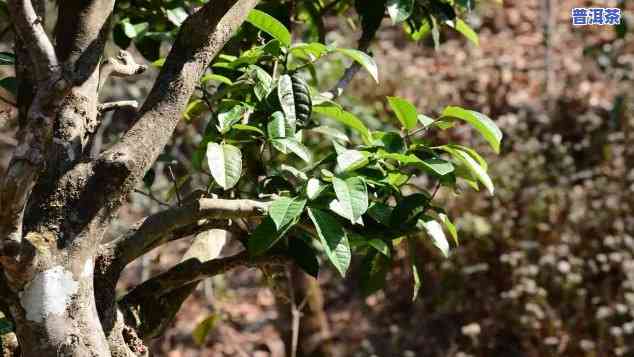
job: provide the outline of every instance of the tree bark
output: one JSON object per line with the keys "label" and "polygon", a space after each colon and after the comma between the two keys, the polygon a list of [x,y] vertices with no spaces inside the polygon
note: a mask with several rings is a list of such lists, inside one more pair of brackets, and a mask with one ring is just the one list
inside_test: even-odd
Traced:
{"label": "tree bark", "polygon": [[[236,266],[256,266],[258,262],[244,256],[197,265],[192,262],[179,265],[133,290],[128,299],[117,304],[115,290],[120,271],[124,265],[172,237],[180,237],[204,227],[197,220],[204,220],[210,224],[226,218],[262,214],[268,204],[254,201],[199,200],[194,205],[172,210],[158,217],[172,222],[149,221],[131,229],[131,234],[117,241],[124,245],[111,249],[101,243],[104,233],[128,195],[154,162],[168,141],[199,78],[259,0],[214,0],[201,7],[185,20],[155,86],[139,112],[134,125],[117,144],[94,160],[87,156],[87,146],[98,124],[99,112],[98,93],[101,82],[100,69],[105,41],[109,32],[114,0],[60,0],[55,43],[48,36],[41,16],[42,0],[8,0],[17,36],[20,134],[15,152],[0,185],[0,310],[7,313],[15,327],[15,335],[23,357],[83,356],[100,357],[127,357],[148,355],[148,351],[140,336],[143,330],[126,304],[131,301],[138,311],[150,311],[155,297],[144,289],[148,286],[170,287],[163,296],[177,296],[164,306],[173,316],[195,283],[206,275],[225,271]],[[3,334],[0,357],[16,354],[15,338],[6,341]],[[129,243],[140,243],[136,250],[126,251]],[[125,75],[139,74],[138,67]],[[110,268],[114,260],[122,264]],[[185,217],[193,212],[195,218]]]}

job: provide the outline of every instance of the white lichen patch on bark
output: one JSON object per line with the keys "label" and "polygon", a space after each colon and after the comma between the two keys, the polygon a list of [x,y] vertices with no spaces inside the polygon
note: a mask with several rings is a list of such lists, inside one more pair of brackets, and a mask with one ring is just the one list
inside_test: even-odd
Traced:
{"label": "white lichen patch on bark", "polygon": [[73,279],[72,273],[60,266],[57,266],[39,273],[35,277],[25,288],[20,295],[20,300],[22,307],[26,310],[26,319],[39,323],[43,322],[49,315],[55,315],[59,316],[63,314],[71,300],[72,295],[78,291],[79,287],[79,283]]}
{"label": "white lichen patch on bark", "polygon": [[93,275],[93,261],[92,257],[88,257],[85,262],[81,273],[81,277],[84,278],[92,277]]}

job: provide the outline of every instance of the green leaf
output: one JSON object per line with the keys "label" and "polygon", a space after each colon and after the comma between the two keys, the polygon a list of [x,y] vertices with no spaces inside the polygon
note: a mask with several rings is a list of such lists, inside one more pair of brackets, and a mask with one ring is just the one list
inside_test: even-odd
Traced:
{"label": "green leaf", "polygon": [[305,59],[309,61],[314,61],[324,55],[332,51],[332,48],[320,43],[299,43],[295,44],[291,47],[289,52],[296,57]]}
{"label": "green leaf", "polygon": [[239,181],[242,171],[242,155],[240,149],[234,146],[226,144],[221,145],[217,143],[209,143],[207,147],[207,158],[209,168],[214,179],[223,189],[227,190],[233,187]]}
{"label": "green leaf", "polygon": [[368,241],[368,244],[376,250],[388,258],[391,257],[391,252],[389,246],[383,240],[375,238]]}
{"label": "green leaf", "polygon": [[428,127],[434,123],[434,119],[431,118],[423,114],[418,114],[417,118],[418,120],[425,128]]}
{"label": "green leaf", "polygon": [[260,30],[270,35],[274,38],[280,41],[281,44],[287,47],[291,46],[291,35],[289,31],[280,21],[264,12],[253,8],[249,14],[246,21],[256,27]]}
{"label": "green leaf", "polygon": [[386,152],[400,153],[404,152],[406,148],[405,143],[402,137],[398,133],[394,132],[374,132],[373,136],[375,139],[372,146],[380,147],[384,148]]}
{"label": "green leaf", "polygon": [[[284,114],[280,111],[276,111],[271,115],[271,119],[267,124],[267,129],[268,135],[270,139],[282,138],[293,135],[290,132],[290,128],[287,128],[286,120]],[[289,132],[288,134],[287,136],[287,131]]]}
{"label": "green leaf", "polygon": [[377,202],[373,202],[368,209],[368,215],[377,222],[387,227],[390,226],[390,221],[393,208],[383,203]]}
{"label": "green leaf", "polygon": [[346,48],[337,48],[336,51],[341,53],[346,56],[355,61],[365,69],[366,69],[375,81],[377,83],[379,83],[378,67],[374,59],[364,52],[359,50]]}
{"label": "green leaf", "polygon": [[473,149],[465,146],[454,144],[449,144],[445,146],[447,147],[454,150],[461,150],[468,153],[470,155],[478,162],[480,166],[482,166],[485,171],[488,171],[488,165],[486,161],[486,160]]}
{"label": "green leaf", "polygon": [[421,159],[413,154],[409,154],[387,153],[383,151],[379,151],[379,157],[383,159],[392,159],[397,161],[406,166],[420,167],[424,169],[432,172],[441,176],[445,175],[454,171],[453,165],[448,161],[433,157],[431,158]]}
{"label": "green leaf", "polygon": [[344,278],[350,264],[351,258],[351,251],[347,234],[336,218],[321,210],[314,208],[308,208],[308,214],[315,227],[327,257]]}
{"label": "green leaf", "polygon": [[204,112],[208,110],[208,109],[205,103],[200,99],[193,99],[187,106],[183,114],[183,117],[188,120],[191,120],[199,115]]}
{"label": "green leaf", "polygon": [[337,155],[337,171],[342,173],[345,172],[357,170],[366,166],[369,164],[369,155],[368,153],[355,150],[344,150],[343,152]]}
{"label": "green leaf", "polygon": [[312,161],[312,154],[310,150],[305,146],[297,140],[293,138],[279,138],[277,139],[273,139],[272,142],[275,147],[282,152],[285,153],[289,150],[306,162],[309,163]]}
{"label": "green leaf", "polygon": [[479,46],[479,38],[477,33],[467,24],[462,20],[456,17],[455,21],[455,25],[453,21],[447,21],[447,25],[453,28],[460,33],[477,46]]}
{"label": "green leaf", "polygon": [[196,344],[202,346],[205,342],[207,336],[214,328],[217,323],[221,318],[215,314],[208,317],[198,324],[192,332],[192,336]]}
{"label": "green leaf", "polygon": [[15,56],[13,53],[5,52],[0,52],[0,65],[14,65],[15,63]]}
{"label": "green leaf", "polygon": [[484,168],[468,153],[464,151],[460,150],[454,150],[450,153],[457,159],[462,162],[471,173],[476,178],[485,186],[492,196],[494,193],[494,187],[493,183],[491,179]]}
{"label": "green leaf", "polygon": [[159,58],[151,63],[151,67],[152,66],[156,68],[162,68],[166,60],[166,58]]}
{"label": "green leaf", "polygon": [[217,74],[212,73],[208,73],[201,78],[201,84],[205,84],[211,81],[215,81],[223,83],[228,85],[232,85],[233,83],[230,79],[224,76]]}
{"label": "green leaf", "polygon": [[137,36],[136,30],[135,27],[131,24],[129,19],[128,18],[124,18],[121,22],[123,29],[124,34],[129,38],[133,38]]}
{"label": "green leaf", "polygon": [[264,136],[265,134],[262,130],[254,126],[242,124],[235,124],[231,127],[234,129],[244,131],[248,131],[256,133]]}
{"label": "green leaf", "polygon": [[287,133],[287,136],[291,136],[294,135],[296,128],[296,121],[295,102],[292,84],[292,78],[288,75],[284,75],[280,77],[279,82],[277,88],[277,92],[279,100],[281,107],[286,119],[287,125],[290,129],[292,133]]}
{"label": "green leaf", "polygon": [[438,215],[440,219],[443,224],[452,237],[456,246],[460,245],[459,244],[458,235],[457,230],[455,226],[447,215],[442,213]]}
{"label": "green leaf", "polygon": [[423,220],[425,219],[419,221],[434,245],[438,248],[445,257],[445,258],[449,257],[449,244],[441,226],[437,221],[431,220]]}
{"label": "green leaf", "polygon": [[346,135],[342,132],[334,128],[327,126],[321,126],[310,129],[310,130],[314,131],[341,141],[345,143],[349,142],[350,140],[347,135]]}
{"label": "green leaf", "polygon": [[289,251],[290,255],[296,264],[305,272],[315,278],[318,278],[319,268],[319,261],[316,253],[309,243],[299,237],[289,239]]}
{"label": "green leaf", "polygon": [[500,153],[500,145],[503,135],[500,130],[492,120],[483,114],[471,110],[467,110],[459,107],[449,106],[443,110],[440,120],[444,120],[446,121],[455,119],[464,120],[474,127],[487,141],[496,153]]}
{"label": "green leaf", "polygon": [[248,67],[251,72],[255,80],[254,92],[258,100],[261,101],[267,97],[272,88],[273,84],[273,79],[265,70],[258,66],[254,65],[251,65]]}
{"label": "green leaf", "polygon": [[403,185],[408,182],[411,175],[409,174],[405,174],[398,171],[390,171],[384,181],[385,182],[397,188]]}
{"label": "green leaf", "polygon": [[166,14],[169,21],[176,26],[181,26],[181,25],[189,15],[188,14],[182,7],[176,7],[178,8],[170,9],[166,10]]}
{"label": "green leaf", "polygon": [[387,0],[387,7],[388,13],[394,24],[399,23],[404,21],[410,17],[413,11],[414,5],[414,0]]}
{"label": "green leaf", "polygon": [[242,119],[244,115],[248,113],[250,110],[249,108],[239,104],[229,108],[231,109],[221,111],[217,116],[218,122],[218,129],[223,135],[230,131],[232,126],[237,123]]}
{"label": "green leaf", "polygon": [[282,172],[286,172],[290,174],[294,177],[303,181],[309,180],[306,174],[302,171],[292,166],[284,164],[280,164],[280,169]]}
{"label": "green leaf", "polygon": [[405,227],[409,225],[414,225],[429,206],[430,202],[430,198],[426,194],[420,193],[415,193],[404,197],[404,198],[399,201],[393,210],[390,216],[390,225],[393,227]]}
{"label": "green leaf", "polygon": [[294,225],[295,221],[293,221],[289,224],[278,229],[274,221],[270,216],[266,216],[262,222],[256,228],[250,236],[247,243],[248,250],[251,256],[261,255],[274,245],[287,233],[290,228]]}
{"label": "green leaf", "polygon": [[6,77],[1,79],[0,80],[0,88],[2,88],[6,90],[16,97],[17,93],[17,81],[16,77]]}
{"label": "green leaf", "polygon": [[362,121],[353,114],[333,105],[322,105],[313,107],[313,112],[318,113],[331,118],[351,128],[357,132],[361,137],[365,144],[369,144],[371,141],[371,135],[370,130],[366,127]]}
{"label": "green leaf", "polygon": [[385,286],[387,274],[389,271],[391,261],[384,256],[372,251],[367,254],[362,263],[361,269],[361,289],[364,295],[370,295],[381,289]]}
{"label": "green leaf", "polygon": [[349,219],[354,225],[359,219],[368,209],[368,194],[365,181],[359,177],[352,177],[345,179],[346,180],[334,176],[333,181],[333,187],[338,201],[343,212],[337,212],[345,218]]}
{"label": "green leaf", "polygon": [[127,18],[126,18],[121,21],[125,35],[130,38],[135,38],[147,30],[149,26],[149,22],[144,22],[136,24],[131,24],[129,19]]}
{"label": "green leaf", "polygon": [[409,31],[408,31],[411,37],[414,41],[418,41],[427,36],[429,33],[431,29],[431,25],[430,21],[426,20],[424,20],[418,29],[408,28]]}
{"label": "green leaf", "polygon": [[278,230],[290,223],[298,217],[300,216],[304,209],[306,201],[298,198],[280,197],[271,204],[268,211],[269,215],[274,222]]}
{"label": "green leaf", "polygon": [[316,199],[326,187],[319,179],[315,178],[310,178],[307,183],[306,186],[306,194],[309,199],[312,200]]}
{"label": "green leaf", "polygon": [[416,127],[418,119],[418,116],[416,108],[414,105],[405,99],[398,97],[387,97],[389,103],[394,112],[404,128],[410,130]]}

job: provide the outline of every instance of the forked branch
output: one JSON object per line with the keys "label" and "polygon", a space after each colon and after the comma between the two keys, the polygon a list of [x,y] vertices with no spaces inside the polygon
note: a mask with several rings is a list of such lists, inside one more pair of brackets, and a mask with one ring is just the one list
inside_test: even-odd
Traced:
{"label": "forked branch", "polygon": [[115,240],[104,245],[104,254],[110,254],[112,258],[111,269],[119,270],[124,268],[129,263],[157,246],[171,240],[172,236],[182,237],[197,232],[197,227],[212,228],[224,228],[228,223],[228,219],[252,217],[264,215],[269,204],[265,202],[238,199],[234,200],[205,198],[199,198],[180,207],[171,208],[145,218],[133,226],[127,233]]}
{"label": "forked branch", "polygon": [[[197,82],[214,57],[218,54],[237,28],[241,25],[258,0],[216,0],[207,3],[184,21],[173,46],[157,79],[146,101],[139,112],[139,119],[135,124],[114,147],[103,153],[102,158],[107,162],[120,161],[129,167],[132,180],[127,180],[122,193],[126,194],[132,190],[135,183],[154,162],[170,138],[190,97],[194,91]],[[96,175],[108,175],[108,172],[97,172]]]}

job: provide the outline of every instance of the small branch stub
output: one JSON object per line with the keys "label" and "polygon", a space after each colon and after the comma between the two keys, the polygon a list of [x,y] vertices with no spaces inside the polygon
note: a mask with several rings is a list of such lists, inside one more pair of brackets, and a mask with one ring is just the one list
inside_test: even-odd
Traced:
{"label": "small branch stub", "polygon": [[124,50],[120,50],[116,57],[108,58],[102,65],[100,72],[98,90],[100,91],[107,80],[111,76],[120,77],[124,77],[136,75],[143,73],[147,70],[147,66],[138,64],[130,53]]}

